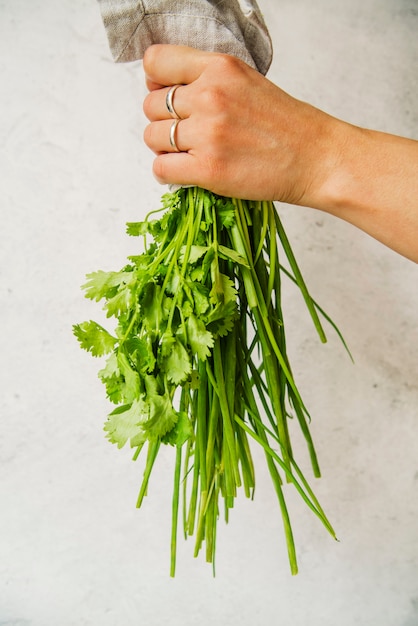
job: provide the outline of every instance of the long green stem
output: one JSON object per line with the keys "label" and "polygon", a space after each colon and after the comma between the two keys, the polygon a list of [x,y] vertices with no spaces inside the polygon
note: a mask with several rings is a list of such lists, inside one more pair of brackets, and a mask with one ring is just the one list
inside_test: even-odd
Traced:
{"label": "long green stem", "polygon": [[307,308],[310,313],[316,329],[322,342],[325,343],[327,339],[321,323],[318,317],[317,312],[302,275],[291,247],[289,241],[278,214],[273,205],[272,204],[271,209],[274,213],[275,221],[278,235],[289,262],[299,288],[304,298]]}
{"label": "long green stem", "polygon": [[148,451],[146,465],[144,472],[143,480],[141,486],[136,505],[137,508],[140,508],[144,497],[147,491],[148,484],[150,475],[159,450],[160,445],[160,441],[150,441],[148,447]]}
{"label": "long green stem", "polygon": [[235,481],[235,486],[240,486],[241,483],[239,473],[234,432],[232,424],[232,417],[230,413],[223,369],[221,349],[219,339],[217,339],[214,344],[213,351],[214,365],[214,369],[216,373],[217,391],[219,398],[221,413],[223,422],[224,434],[228,448],[232,467],[231,468]]}
{"label": "long green stem", "polygon": [[170,574],[171,577],[175,577],[177,547],[177,531],[178,521],[179,501],[181,466],[181,459],[182,457],[181,446],[176,446],[176,458],[174,476],[174,484],[172,502],[172,519],[171,542],[171,551]]}

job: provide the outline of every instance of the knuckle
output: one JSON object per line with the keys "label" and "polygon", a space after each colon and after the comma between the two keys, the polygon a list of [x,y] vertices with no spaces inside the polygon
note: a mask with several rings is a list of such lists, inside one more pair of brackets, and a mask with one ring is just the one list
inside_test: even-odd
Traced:
{"label": "knuckle", "polygon": [[246,66],[241,60],[229,55],[223,54],[216,54],[210,69],[210,73],[205,74],[199,82],[199,90],[196,95],[196,104],[199,110],[217,117],[221,122],[227,119],[233,112],[233,99],[231,99],[231,89],[240,88],[240,83],[246,70]]}
{"label": "knuckle", "polygon": [[239,58],[227,54],[223,54],[218,56],[213,68],[215,75],[218,84],[225,86],[225,91],[235,87],[243,81],[248,81],[248,71],[252,69]]}
{"label": "knuckle", "polygon": [[227,103],[227,93],[223,83],[216,83],[207,86],[202,89],[199,96],[201,110],[209,112],[218,115],[222,114],[225,110]]}
{"label": "knuckle", "polygon": [[242,61],[238,57],[226,54],[219,53],[215,56],[214,60],[214,64],[216,64],[216,70],[218,73],[230,75],[242,70],[244,65]]}
{"label": "knuckle", "polygon": [[210,67],[210,72],[202,76],[202,81],[199,81],[200,90],[198,94],[199,103],[203,110],[213,112],[226,111],[230,98],[230,86],[236,77],[237,71],[242,62],[238,58],[223,54],[216,54]]}

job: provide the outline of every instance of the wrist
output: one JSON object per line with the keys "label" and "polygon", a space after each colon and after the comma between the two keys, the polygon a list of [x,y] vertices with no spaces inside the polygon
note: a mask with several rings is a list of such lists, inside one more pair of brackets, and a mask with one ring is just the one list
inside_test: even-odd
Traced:
{"label": "wrist", "polygon": [[354,197],[358,195],[355,189],[362,183],[361,178],[357,181],[356,170],[358,156],[361,151],[360,146],[364,143],[363,130],[327,115],[314,144],[314,158],[315,166],[312,171],[311,180],[303,197],[299,203],[314,208],[342,217],[341,212],[346,213],[356,205]]}

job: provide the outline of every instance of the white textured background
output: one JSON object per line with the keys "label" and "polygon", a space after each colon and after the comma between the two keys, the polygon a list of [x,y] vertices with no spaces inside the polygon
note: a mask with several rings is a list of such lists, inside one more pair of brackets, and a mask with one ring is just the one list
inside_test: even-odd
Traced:
{"label": "white textured background", "polygon": [[[162,189],[150,175],[152,157],[142,143],[144,86],[141,65],[119,66],[112,63],[97,6],[93,0],[0,0],[0,186],[1,220],[0,281],[1,304],[0,543],[0,626],[187,626],[277,624],[296,626],[418,626],[418,269],[349,225],[311,210],[284,206],[281,211],[298,259],[313,294],[339,324],[357,361],[353,366],[332,332],[327,346],[318,343],[299,295],[289,288],[285,299],[290,348],[296,378],[314,419],[312,427],[324,476],[314,486],[338,533],[340,544],[332,541],[314,517],[289,493],[301,573],[293,579],[289,574],[278,507],[267,475],[261,464],[255,502],[240,500],[227,528],[220,522],[216,579],[202,559],[192,558],[192,542],[180,542],[177,579],[168,577],[172,455],[169,449],[159,460],[143,510],[134,509],[143,465],[131,463],[129,451],[119,451],[105,440],[101,429],[109,407],[96,374],[100,364],[79,349],[70,329],[75,322],[98,317],[99,307],[85,300],[79,288],[87,271],[121,268],[136,242],[124,234],[125,221],[138,219],[158,205]],[[274,38],[275,58],[269,77],[291,93],[354,123],[418,138],[418,0],[259,0]]]}

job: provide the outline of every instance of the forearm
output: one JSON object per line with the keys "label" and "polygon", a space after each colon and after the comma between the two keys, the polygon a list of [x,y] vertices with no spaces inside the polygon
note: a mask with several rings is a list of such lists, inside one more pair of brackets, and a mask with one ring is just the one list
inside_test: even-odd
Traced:
{"label": "forearm", "polygon": [[394,250],[418,263],[418,142],[404,138],[380,132],[362,129],[342,122],[338,122],[339,141],[333,141],[332,151],[339,145],[339,158],[319,189],[315,191],[307,204],[332,214],[353,224]]}

